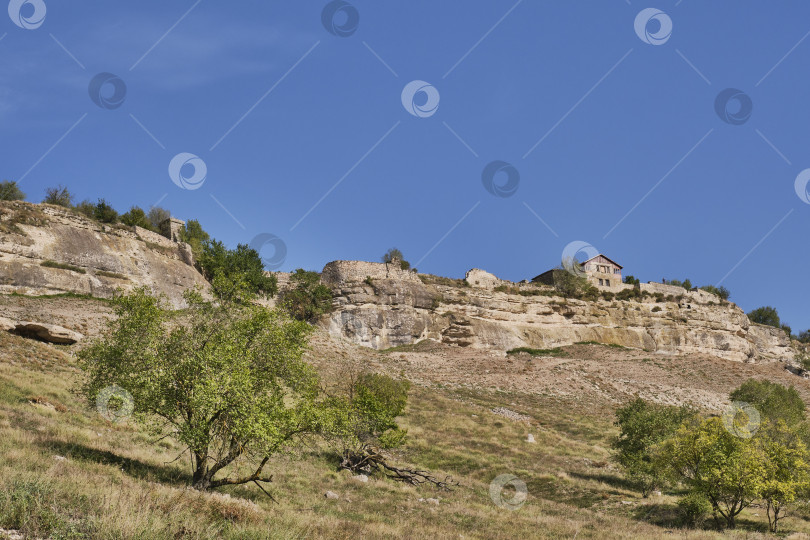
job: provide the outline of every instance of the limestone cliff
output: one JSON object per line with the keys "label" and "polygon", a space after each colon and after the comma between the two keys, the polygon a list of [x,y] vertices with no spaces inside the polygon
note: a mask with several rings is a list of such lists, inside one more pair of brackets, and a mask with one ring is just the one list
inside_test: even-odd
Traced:
{"label": "limestone cliff", "polygon": [[609,300],[585,301],[555,296],[552,289],[524,283],[518,284],[500,280],[479,270],[472,271],[467,281],[421,275],[382,264],[351,261],[335,261],[324,268],[322,280],[333,289],[335,310],[320,323],[333,334],[372,348],[379,349],[430,339],[466,347],[507,350],[518,347],[549,348],[584,341],[593,341],[661,352],[702,353],[736,361],[770,361],[791,359],[794,353],[784,332],[778,329],[752,324],[739,307],[703,291],[687,291],[682,288],[651,283],[640,286],[651,295],[639,300]]}
{"label": "limestone cliff", "polygon": [[193,266],[191,251],[186,244],[177,243],[145,229],[120,225],[103,225],[62,207],[15,202],[0,202],[0,292],[36,295],[70,292],[108,298],[119,288],[127,290],[144,285],[159,293],[165,294],[173,306],[183,306],[182,293],[185,289],[196,286],[207,287],[207,283]]}

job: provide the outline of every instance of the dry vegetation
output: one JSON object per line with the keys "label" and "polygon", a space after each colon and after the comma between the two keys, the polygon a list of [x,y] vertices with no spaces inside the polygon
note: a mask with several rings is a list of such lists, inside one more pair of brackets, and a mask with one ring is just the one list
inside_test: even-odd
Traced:
{"label": "dry vegetation", "polygon": [[[795,384],[808,401],[808,383],[776,365],[747,365],[706,358],[672,358],[590,344],[563,347],[566,357],[520,355],[508,356],[423,343],[380,353],[334,341],[319,332],[309,356],[329,383],[349,361],[412,379],[414,386],[401,425],[409,430],[410,441],[391,457],[397,462],[431,470],[439,476],[452,475],[461,485],[452,492],[409,486],[375,477],[365,484],[336,469],[338,459],[316,441],[302,449],[302,458],[278,457],[272,463],[274,503],[253,486],[236,487],[205,495],[185,488],[189,480],[189,461],[171,441],[154,442],[133,423],[110,424],[71,393],[78,376],[70,347],[56,347],[0,332],[0,528],[19,530],[33,538],[312,538],[635,538],[767,538],[762,508],[750,508],[741,517],[741,529],[733,532],[691,531],[677,527],[673,493],[645,500],[629,488],[609,456],[613,409],[636,392],[661,400],[693,400],[710,408],[721,406],[729,390],[751,375]],[[49,310],[70,327],[69,302],[80,302],[87,315],[84,331],[92,334],[106,315],[106,304],[80,299],[23,299],[2,297],[0,313],[12,311],[32,318]],[[528,500],[514,512],[495,505],[489,497],[489,482],[502,473],[513,473],[528,484]],[[786,533],[810,531],[810,513],[801,511],[785,520]],[[325,499],[326,491],[337,493],[339,499]],[[537,443],[526,442],[531,432]]]}

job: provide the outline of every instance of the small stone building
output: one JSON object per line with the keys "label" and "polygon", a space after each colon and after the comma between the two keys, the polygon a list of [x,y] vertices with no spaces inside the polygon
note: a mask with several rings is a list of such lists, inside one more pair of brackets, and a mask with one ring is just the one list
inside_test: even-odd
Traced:
{"label": "small stone building", "polygon": [[159,229],[161,235],[175,242],[180,242],[180,229],[185,226],[185,221],[171,217],[169,217],[160,223]]}
{"label": "small stone building", "polygon": [[[621,289],[623,281],[622,272],[623,267],[614,261],[603,255],[600,254],[579,264],[587,280],[594,286],[604,289]],[[553,269],[541,274],[532,279],[532,282],[536,282],[554,285]]]}

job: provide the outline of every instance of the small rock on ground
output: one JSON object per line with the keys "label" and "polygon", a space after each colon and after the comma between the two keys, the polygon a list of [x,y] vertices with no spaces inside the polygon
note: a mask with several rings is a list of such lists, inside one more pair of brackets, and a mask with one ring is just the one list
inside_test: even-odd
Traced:
{"label": "small rock on ground", "polygon": [[534,434],[528,434],[526,443],[527,442],[530,443],[536,443],[535,439],[533,435]]}
{"label": "small rock on ground", "polygon": [[339,499],[339,495],[331,491],[327,491],[324,495],[326,499]]}
{"label": "small rock on ground", "polygon": [[369,479],[367,475],[363,474],[358,474],[360,475],[353,476],[353,479],[365,483],[367,483]]}

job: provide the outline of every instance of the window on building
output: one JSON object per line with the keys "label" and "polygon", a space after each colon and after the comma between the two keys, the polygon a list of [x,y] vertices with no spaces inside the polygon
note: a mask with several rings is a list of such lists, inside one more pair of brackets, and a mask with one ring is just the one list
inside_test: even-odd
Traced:
{"label": "window on building", "polygon": [[619,268],[615,268],[614,270],[614,274],[620,274],[620,270]]}
{"label": "window on building", "polygon": [[610,280],[605,280],[606,282],[606,286],[608,286],[609,288],[610,284]]}
{"label": "window on building", "polygon": [[603,285],[603,279],[600,278],[598,281],[600,286]]}

